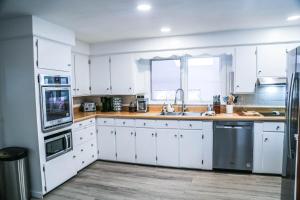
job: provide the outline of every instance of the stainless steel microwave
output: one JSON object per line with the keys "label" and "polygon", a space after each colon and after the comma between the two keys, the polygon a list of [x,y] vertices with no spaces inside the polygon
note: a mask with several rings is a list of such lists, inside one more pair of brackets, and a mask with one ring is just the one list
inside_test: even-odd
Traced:
{"label": "stainless steel microwave", "polygon": [[39,75],[40,89],[40,102],[41,106],[42,128],[43,132],[47,132],[51,130],[59,128],[71,124],[73,120],[72,111],[71,81],[70,76],[62,76],[58,75],[54,76],[50,75]]}
{"label": "stainless steel microwave", "polygon": [[72,133],[71,129],[70,129],[58,133],[47,136],[44,139],[45,147],[46,161],[48,161],[66,153],[72,150],[73,148]]}

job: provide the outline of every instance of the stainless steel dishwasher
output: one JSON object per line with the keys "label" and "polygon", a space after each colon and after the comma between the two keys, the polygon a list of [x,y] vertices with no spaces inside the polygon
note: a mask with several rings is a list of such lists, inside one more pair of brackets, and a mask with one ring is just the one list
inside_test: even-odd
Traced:
{"label": "stainless steel dishwasher", "polygon": [[213,145],[213,168],[218,169],[243,170],[252,171],[253,163],[253,122],[214,122]]}

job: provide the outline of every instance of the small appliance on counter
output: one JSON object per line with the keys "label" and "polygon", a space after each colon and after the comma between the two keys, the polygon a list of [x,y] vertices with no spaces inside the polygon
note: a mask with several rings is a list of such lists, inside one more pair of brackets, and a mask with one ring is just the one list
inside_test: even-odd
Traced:
{"label": "small appliance on counter", "polygon": [[112,103],[113,111],[117,112],[121,112],[122,110],[122,98],[120,97],[113,97],[112,99]]}
{"label": "small appliance on counter", "polygon": [[143,96],[144,95],[139,95],[138,97],[137,95],[137,99],[136,103],[137,101],[136,105],[137,103],[136,107],[137,105],[136,109],[137,107],[137,112],[147,112],[148,110],[148,99]]}
{"label": "small appliance on counter", "polygon": [[214,110],[216,114],[220,114],[221,110],[221,106],[220,95],[215,95],[217,96],[213,96],[213,110]]}
{"label": "small appliance on counter", "polygon": [[113,111],[112,101],[112,97],[101,97],[101,101],[102,105],[101,112],[109,112]]}
{"label": "small appliance on counter", "polygon": [[96,110],[96,103],[92,102],[85,102],[81,104],[80,109],[81,112],[95,112]]}
{"label": "small appliance on counter", "polygon": [[137,110],[136,103],[134,102],[130,102],[128,110],[130,112],[136,112]]}

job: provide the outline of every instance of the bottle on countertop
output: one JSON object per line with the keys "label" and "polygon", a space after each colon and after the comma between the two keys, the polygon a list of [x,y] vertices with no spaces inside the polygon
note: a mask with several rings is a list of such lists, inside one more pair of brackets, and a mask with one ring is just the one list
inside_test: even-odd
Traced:
{"label": "bottle on countertop", "polygon": [[220,114],[221,110],[221,106],[220,95],[216,95],[214,96],[213,97],[213,110],[214,110],[216,114]]}

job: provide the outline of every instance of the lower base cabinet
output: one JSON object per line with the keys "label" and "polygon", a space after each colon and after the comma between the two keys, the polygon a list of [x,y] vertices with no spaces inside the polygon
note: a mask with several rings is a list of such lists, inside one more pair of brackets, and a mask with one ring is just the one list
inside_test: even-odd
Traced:
{"label": "lower base cabinet", "polygon": [[179,159],[180,157],[179,165],[180,167],[191,168],[198,168],[198,169],[202,168],[203,162],[202,154],[203,150],[202,145],[202,139],[204,138],[203,131],[201,130],[181,130],[179,134]]}
{"label": "lower base cabinet", "polygon": [[267,123],[254,123],[254,147],[253,172],[255,173],[278,174],[282,174],[283,156],[283,151],[284,131],[283,133],[284,127],[284,123],[271,123],[265,122]]}
{"label": "lower base cabinet", "polygon": [[178,130],[176,129],[158,129],[156,130],[157,136],[156,140],[157,146],[157,165],[166,166],[178,167],[179,165],[179,154],[178,135]]}
{"label": "lower base cabinet", "polygon": [[77,171],[79,171],[87,166],[97,160],[97,149],[96,138],[93,140],[91,140],[81,145],[79,146],[81,147],[76,148],[75,152],[76,158],[76,163]]}
{"label": "lower base cabinet", "polygon": [[156,165],[156,136],[155,129],[151,128],[136,128],[136,162],[142,164]]}
{"label": "lower base cabinet", "polygon": [[106,160],[115,161],[116,159],[116,148],[115,131],[114,127],[110,126],[97,126],[97,132],[98,136],[97,141],[98,139],[98,149],[99,155],[98,153],[98,158],[102,160]]}
{"label": "lower base cabinet", "polygon": [[117,161],[134,163],[135,161],[135,129],[130,127],[116,127],[116,159]]}

